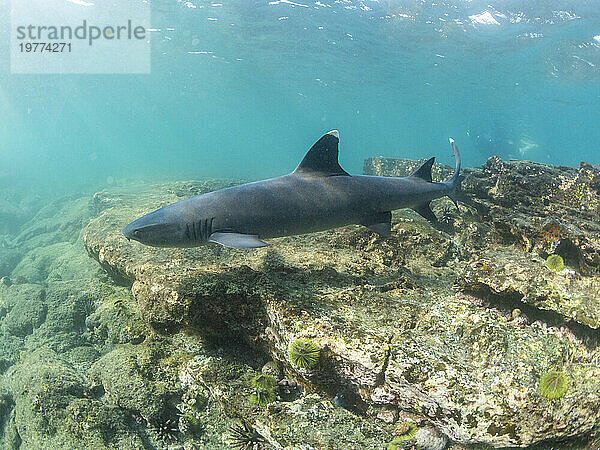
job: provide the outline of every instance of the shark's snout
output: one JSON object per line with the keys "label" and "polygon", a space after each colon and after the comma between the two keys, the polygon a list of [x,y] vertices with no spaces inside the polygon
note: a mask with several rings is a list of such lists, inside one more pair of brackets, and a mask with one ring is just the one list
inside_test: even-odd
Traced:
{"label": "shark's snout", "polygon": [[121,230],[122,235],[129,240],[133,240],[132,239],[136,240],[135,234],[136,234],[137,229],[134,221],[126,226]]}
{"label": "shark's snout", "polygon": [[134,240],[146,245],[157,247],[173,247],[182,246],[184,237],[185,237],[177,216],[170,207],[165,207],[148,214],[137,219],[125,226],[121,231],[122,235],[129,240]]}
{"label": "shark's snout", "polygon": [[121,231],[122,235],[129,240],[133,240],[152,245],[150,242],[154,240],[158,230],[160,232],[161,224],[156,222],[156,213],[151,213],[135,220],[124,227]]}

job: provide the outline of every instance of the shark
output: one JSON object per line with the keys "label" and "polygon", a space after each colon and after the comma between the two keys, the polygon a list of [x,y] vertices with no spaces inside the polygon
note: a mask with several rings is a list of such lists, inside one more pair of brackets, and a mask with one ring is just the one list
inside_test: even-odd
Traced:
{"label": "shark", "polygon": [[213,243],[232,248],[255,248],[267,246],[265,239],[322,231],[352,224],[362,225],[384,237],[391,236],[391,211],[409,207],[431,222],[437,220],[430,207],[431,200],[447,196],[456,204],[456,194],[460,181],[461,160],[459,151],[453,139],[449,139],[455,159],[455,170],[449,181],[432,182],[431,168],[436,158],[431,158],[408,177],[350,175],[338,163],[339,132],[333,129],[321,137],[309,150],[294,171],[285,175],[217,190],[172,203],[138,218],[123,228],[122,233],[126,238],[153,247],[193,247]]}

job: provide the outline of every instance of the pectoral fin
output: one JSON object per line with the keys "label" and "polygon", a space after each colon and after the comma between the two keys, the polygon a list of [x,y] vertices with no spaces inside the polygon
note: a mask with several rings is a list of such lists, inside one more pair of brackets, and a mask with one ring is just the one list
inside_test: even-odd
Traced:
{"label": "pectoral fin", "polygon": [[217,243],[226,247],[235,248],[256,248],[270,245],[260,240],[256,235],[243,234],[232,232],[215,232],[210,235],[208,241],[211,242]]}
{"label": "pectoral fin", "polygon": [[420,205],[413,208],[412,209],[427,220],[432,223],[436,223],[438,222],[437,218],[431,209],[429,203],[424,203]]}
{"label": "pectoral fin", "polygon": [[372,231],[384,237],[389,237],[391,234],[391,211],[386,211],[388,212],[379,213],[366,217],[362,220],[360,224],[366,226]]}

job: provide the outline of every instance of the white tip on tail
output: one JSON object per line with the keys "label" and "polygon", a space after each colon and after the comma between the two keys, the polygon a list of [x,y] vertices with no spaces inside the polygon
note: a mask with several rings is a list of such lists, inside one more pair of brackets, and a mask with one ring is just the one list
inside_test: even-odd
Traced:
{"label": "white tip on tail", "polygon": [[338,130],[332,130],[327,133],[328,135],[332,135],[335,136],[338,140],[339,138],[339,134]]}
{"label": "white tip on tail", "polygon": [[453,138],[450,138],[448,139],[450,144],[453,144],[455,142]]}

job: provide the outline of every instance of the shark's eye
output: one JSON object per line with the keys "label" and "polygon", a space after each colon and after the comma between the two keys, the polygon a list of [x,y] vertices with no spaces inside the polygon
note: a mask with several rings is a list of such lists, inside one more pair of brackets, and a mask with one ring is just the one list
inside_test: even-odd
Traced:
{"label": "shark's eye", "polygon": [[135,236],[139,236],[140,232],[140,231],[141,230],[137,229],[133,231],[133,233]]}

